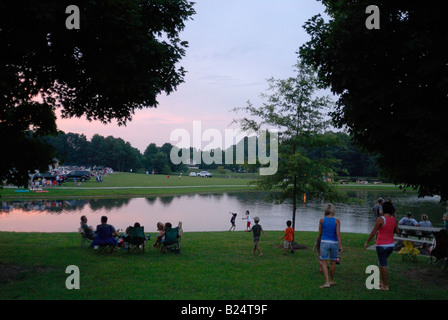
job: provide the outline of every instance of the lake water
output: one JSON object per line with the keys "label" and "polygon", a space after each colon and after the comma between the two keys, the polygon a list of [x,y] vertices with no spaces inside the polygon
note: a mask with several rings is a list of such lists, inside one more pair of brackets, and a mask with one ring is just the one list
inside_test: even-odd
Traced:
{"label": "lake water", "polygon": [[[292,203],[274,204],[265,200],[267,194],[258,192],[238,193],[201,194],[143,198],[95,199],[85,199],[34,201],[19,201],[3,202],[0,214],[0,231],[35,232],[75,232],[79,226],[80,216],[87,215],[89,225],[95,226],[100,223],[100,216],[108,215],[109,223],[122,230],[138,221],[149,232],[155,232],[157,221],[170,222],[177,226],[177,221],[182,221],[184,231],[225,231],[230,229],[230,211],[238,213],[235,230],[244,230],[247,222],[242,219],[246,210],[250,211],[252,217],[256,216],[260,217],[260,223],[265,230],[284,230],[286,221],[292,218]],[[419,222],[420,215],[426,212],[434,226],[442,227],[442,215],[445,211],[445,207],[439,203],[439,197],[419,198],[414,194],[400,192],[366,191],[348,191],[349,195],[361,199],[363,204],[356,205],[336,204],[337,217],[341,220],[341,232],[369,233],[373,227],[374,221],[369,209],[375,204],[377,198],[390,196],[397,210],[397,216],[401,219],[409,210]],[[324,202],[312,201],[298,207],[296,218],[296,231],[317,231],[319,219],[323,216]]]}

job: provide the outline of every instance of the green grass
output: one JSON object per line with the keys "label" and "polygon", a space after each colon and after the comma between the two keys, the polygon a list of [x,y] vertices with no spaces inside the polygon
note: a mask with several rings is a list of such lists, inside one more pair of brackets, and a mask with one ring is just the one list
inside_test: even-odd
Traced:
{"label": "green grass", "polygon": [[[184,176],[180,179],[175,175],[171,175],[169,179],[164,175],[148,175],[137,173],[121,173],[110,174],[103,179],[103,183],[97,183],[94,178],[81,184],[81,186],[76,186],[71,182],[65,182],[62,187],[53,187],[47,188],[48,192],[44,193],[37,193],[33,191],[25,193],[19,193],[15,192],[15,188],[8,188],[0,189],[0,197],[4,199],[30,199],[43,198],[47,199],[52,198],[78,198],[83,197],[87,198],[104,197],[133,197],[157,195],[189,194],[194,193],[241,191],[251,191],[256,190],[254,186],[249,184],[254,179],[254,174],[243,174],[241,173],[233,174],[231,179],[227,176],[218,174],[212,178],[205,178]],[[338,187],[345,190],[354,189],[383,190],[399,190],[399,188],[392,184],[367,185],[351,184],[345,185],[338,185]]]}
{"label": "green grass", "polygon": [[[296,241],[308,247],[283,257],[283,250],[277,247],[282,244],[282,231],[268,231],[259,244],[265,256],[251,255],[252,243],[251,234],[246,232],[207,232],[185,233],[182,239],[182,249],[180,254],[169,253],[165,254],[149,246],[144,254],[119,251],[113,254],[95,254],[91,248],[80,248],[80,235],[73,233],[20,233],[0,232],[0,270],[20,270],[15,274],[8,277],[3,272],[0,281],[0,299],[127,299],[182,300],[249,300],[346,299],[350,300],[393,299],[447,299],[447,272],[434,265],[427,265],[427,257],[419,257],[417,263],[403,262],[396,253],[390,257],[390,292],[385,292],[365,289],[366,267],[376,263],[376,253],[362,248],[367,235],[342,234],[344,250],[340,263],[337,267],[335,280],[339,284],[329,289],[318,288],[325,281],[319,272],[316,252],[311,251],[316,232],[296,232]],[[77,265],[80,270],[80,290],[68,290],[64,284],[68,276],[65,272],[68,265]]]}
{"label": "green grass", "polygon": [[168,180],[167,175],[149,175],[134,173],[119,173],[111,174],[103,178],[103,183],[97,183],[94,178],[80,184],[82,186],[74,186],[73,182],[65,182],[62,187],[51,187],[47,188],[48,192],[44,193],[37,193],[33,191],[25,193],[16,193],[14,188],[5,188],[0,191],[0,197],[7,199],[56,198],[77,197],[120,197],[181,194],[208,192],[245,191],[253,190],[254,186],[248,186],[251,179],[218,177],[207,178],[183,176],[180,180],[177,176],[170,176]]}
{"label": "green grass", "polygon": [[[403,191],[400,187],[396,185],[391,183],[373,184],[365,184],[349,183],[347,184],[337,184],[338,188],[346,190],[351,190],[349,189],[358,190],[368,190],[387,191]],[[416,190],[408,189],[410,192],[414,192]]]}

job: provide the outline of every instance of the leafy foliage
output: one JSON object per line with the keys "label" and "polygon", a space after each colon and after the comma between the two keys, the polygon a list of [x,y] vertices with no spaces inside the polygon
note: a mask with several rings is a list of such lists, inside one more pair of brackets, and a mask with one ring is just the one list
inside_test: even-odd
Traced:
{"label": "leafy foliage", "polygon": [[295,215],[297,204],[306,194],[307,198],[334,199],[337,193],[329,181],[335,174],[334,168],[337,162],[330,154],[310,155],[317,150],[338,142],[324,133],[328,127],[328,123],[324,118],[323,110],[331,107],[333,101],[327,96],[317,97],[318,81],[317,76],[310,67],[300,62],[296,66],[296,76],[283,80],[268,79],[270,94],[262,94],[263,106],[256,107],[249,102],[245,108],[236,108],[235,112],[244,111],[251,116],[238,120],[244,131],[278,130],[278,170],[276,174],[260,178],[257,182],[262,189],[270,190],[278,187],[281,191],[276,197],[279,202],[288,199],[293,201],[293,228],[295,224]]}
{"label": "leafy foliage", "polygon": [[[39,136],[57,133],[54,112],[58,107],[64,117],[85,117],[89,120],[98,120],[105,123],[115,120],[122,125],[131,120],[134,110],[157,106],[157,95],[163,92],[170,95],[184,79],[185,71],[178,63],[185,54],[187,42],[180,40],[179,34],[185,27],[184,22],[194,14],[193,3],[186,0],[174,0],[58,1],[47,0],[39,1],[19,0],[0,2],[0,104],[0,144],[15,143],[15,149],[33,151],[40,148],[42,152],[48,149],[41,141],[35,140]],[[11,170],[15,172],[14,176],[26,176],[27,170],[41,169],[51,162],[51,154],[44,152],[49,155],[31,161],[29,156],[18,159],[14,157],[4,159],[0,168],[0,178],[6,178],[11,182],[24,184],[22,179],[11,179]],[[68,5],[77,5],[80,9],[80,30],[68,30],[64,22],[68,16],[65,12]],[[29,129],[34,134],[28,135]]]}
{"label": "leafy foliage", "polygon": [[300,54],[305,62],[317,69],[322,85],[330,87],[339,97],[336,111],[331,115],[338,127],[346,127],[356,143],[366,151],[377,154],[379,166],[393,182],[418,189],[420,196],[440,195],[444,201],[448,199],[448,182],[446,170],[448,159],[448,134],[445,123],[448,116],[448,59],[446,54],[448,47],[448,31],[445,25],[445,14],[443,10],[437,10],[423,2],[407,1],[375,1],[380,10],[380,30],[369,30],[364,26],[368,15],[364,12],[371,1],[350,1],[322,0],[330,19],[326,21],[319,15],[313,17],[303,26],[312,39],[300,48]]}

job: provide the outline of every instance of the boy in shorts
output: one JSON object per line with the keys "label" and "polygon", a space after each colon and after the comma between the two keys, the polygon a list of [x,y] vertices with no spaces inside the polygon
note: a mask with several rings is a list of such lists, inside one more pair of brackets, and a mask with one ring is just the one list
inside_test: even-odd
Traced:
{"label": "boy in shorts", "polygon": [[290,249],[290,253],[294,253],[292,245],[294,234],[294,230],[291,226],[292,223],[289,219],[286,223],[287,227],[285,230],[285,235],[281,238],[284,239],[284,255],[287,255],[287,250]]}
{"label": "boy in shorts", "polygon": [[230,212],[231,215],[232,213],[232,217],[230,221],[231,223],[231,228],[229,230],[230,232],[233,228],[233,231],[235,231],[235,226],[236,228],[235,222],[237,214],[238,213],[234,213]]}
{"label": "boy in shorts", "polygon": [[259,247],[259,241],[261,233],[262,231],[263,235],[265,235],[261,225],[258,224],[260,219],[258,218],[260,217],[254,217],[254,223],[255,223],[251,229],[252,230],[245,230],[248,231],[252,231],[253,233],[253,237],[254,247],[252,251],[252,254],[254,254],[256,250],[257,251],[259,252],[259,257],[262,257],[263,255]]}

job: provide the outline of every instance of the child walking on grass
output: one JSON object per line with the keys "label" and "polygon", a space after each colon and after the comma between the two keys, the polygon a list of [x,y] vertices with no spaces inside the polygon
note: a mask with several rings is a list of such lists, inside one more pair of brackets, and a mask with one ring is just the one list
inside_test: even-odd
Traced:
{"label": "child walking on grass", "polygon": [[285,233],[282,238],[284,241],[284,255],[287,255],[287,250],[289,249],[291,253],[294,253],[293,249],[294,229],[291,227],[292,223],[289,219],[286,223],[287,227],[285,230]]}
{"label": "child walking on grass", "polygon": [[251,229],[245,231],[252,231],[253,233],[253,238],[254,246],[252,252],[253,255],[257,250],[259,253],[259,257],[262,257],[263,255],[262,251],[260,250],[259,243],[261,232],[262,232],[264,236],[265,236],[264,232],[261,226],[261,225],[258,224],[260,219],[258,218],[260,217],[254,217],[254,223],[255,223]]}

